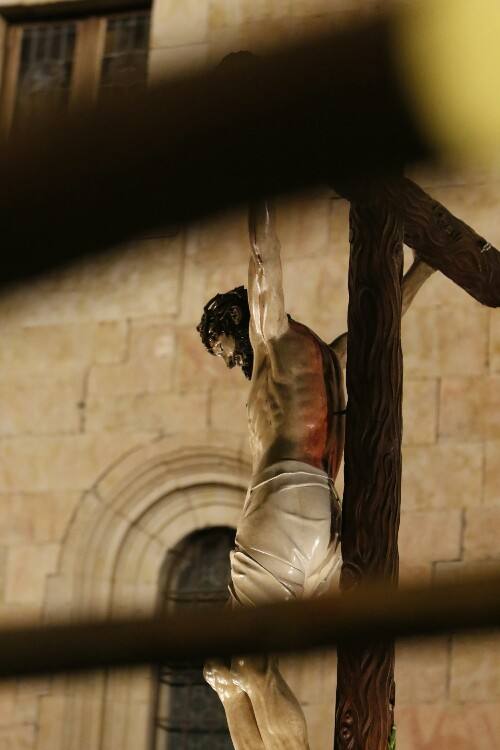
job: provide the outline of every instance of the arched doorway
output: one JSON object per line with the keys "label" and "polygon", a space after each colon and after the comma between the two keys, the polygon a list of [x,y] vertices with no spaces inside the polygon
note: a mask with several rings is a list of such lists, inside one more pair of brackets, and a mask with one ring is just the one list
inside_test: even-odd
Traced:
{"label": "arched doorway", "polygon": [[[163,665],[158,668],[157,697],[154,726],[153,750],[233,750],[222,706],[214,691],[204,682],[201,665],[187,663],[182,665]],[[227,588],[229,577],[229,553],[234,545],[235,529],[226,526],[202,529],[188,535],[168,553],[164,572],[162,608],[168,610],[189,606],[223,605],[228,597]]]}

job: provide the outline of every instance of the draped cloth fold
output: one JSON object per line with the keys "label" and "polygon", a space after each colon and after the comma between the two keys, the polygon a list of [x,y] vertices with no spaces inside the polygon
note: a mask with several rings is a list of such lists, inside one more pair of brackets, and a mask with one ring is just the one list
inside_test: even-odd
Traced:
{"label": "draped cloth fold", "polygon": [[341,565],[340,538],[341,504],[333,482],[323,470],[306,463],[293,460],[286,460],[271,465],[256,477],[247,494],[235,541],[235,548],[231,553],[231,580],[229,588],[234,605],[257,606],[274,602],[321,595],[337,584]]}

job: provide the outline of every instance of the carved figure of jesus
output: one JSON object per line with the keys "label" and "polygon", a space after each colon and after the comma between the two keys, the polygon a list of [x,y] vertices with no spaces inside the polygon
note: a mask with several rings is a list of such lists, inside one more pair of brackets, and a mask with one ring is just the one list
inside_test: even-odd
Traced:
{"label": "carved figure of jesus", "polygon": [[[221,358],[228,367],[240,366],[251,381],[247,407],[253,474],[236,534],[235,548],[231,555],[230,593],[233,606],[250,606],[319,595],[330,587],[341,564],[340,541],[341,504],[334,485],[343,453],[345,405],[342,369],[346,362],[347,336],[346,332],[327,345],[309,328],[286,315],[279,245],[271,203],[263,201],[251,206],[249,214],[250,256],[247,293],[243,286],[215,296],[206,304],[198,330],[209,353]],[[305,719],[301,707],[279,671],[277,656],[234,657],[230,665],[214,662],[205,666],[205,678],[218,694],[224,707],[235,750],[305,750],[309,749]],[[417,258],[403,280],[403,314],[432,269]]]}

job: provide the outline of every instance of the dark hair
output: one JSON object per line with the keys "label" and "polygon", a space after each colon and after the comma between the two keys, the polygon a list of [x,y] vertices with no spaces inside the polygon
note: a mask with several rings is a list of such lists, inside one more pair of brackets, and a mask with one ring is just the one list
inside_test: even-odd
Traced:
{"label": "dark hair", "polygon": [[[249,331],[250,313],[247,292],[244,286],[239,286],[225,293],[215,295],[205,306],[201,320],[197,328],[203,343],[208,351],[213,355],[212,347],[215,339],[222,334],[230,335],[234,337],[237,348],[244,358],[243,371],[247,378],[251,377],[253,361],[253,353],[249,338]],[[234,319],[234,307],[239,310],[241,317],[237,323]]]}

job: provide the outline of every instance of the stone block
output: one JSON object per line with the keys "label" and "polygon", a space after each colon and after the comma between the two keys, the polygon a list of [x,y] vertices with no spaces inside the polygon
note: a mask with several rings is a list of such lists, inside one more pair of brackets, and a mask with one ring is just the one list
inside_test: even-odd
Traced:
{"label": "stone block", "polygon": [[204,429],[207,425],[208,413],[208,400],[206,392],[196,393],[172,394],[158,392],[158,393],[124,394],[113,397],[108,396],[90,398],[87,404],[86,421],[86,432],[113,431],[124,431],[133,432],[137,430],[154,432],[161,431],[165,434],[178,434],[186,430]]}
{"label": "stone block", "polygon": [[352,11],[359,13],[371,6],[376,4],[371,0],[336,0],[333,2],[325,2],[325,0],[291,0],[291,10],[293,14],[298,16],[317,15],[322,15],[333,12],[337,13],[341,12]]}
{"label": "stone block", "polygon": [[32,544],[41,544],[61,541],[62,537],[79,501],[81,493],[62,493],[0,494],[0,538],[3,544],[10,545],[31,543]]}
{"label": "stone block", "polygon": [[152,49],[167,47],[173,47],[198,43],[206,41],[208,24],[209,0],[185,0],[181,3],[177,0],[163,0],[154,6],[151,22],[150,45]]}
{"label": "stone block", "polygon": [[33,724],[15,724],[9,727],[0,728],[0,750],[34,750],[35,746],[37,725]]}
{"label": "stone block", "polygon": [[500,560],[500,547],[499,543],[500,533],[500,506],[485,507],[467,508],[466,515],[465,538],[464,550],[466,559],[477,560],[492,559],[496,559]]}
{"label": "stone block", "polygon": [[447,700],[447,682],[449,663],[449,642],[447,638],[418,642],[409,645],[398,643],[396,647],[396,660],[395,677],[397,689],[397,704],[409,704],[434,703]]}
{"label": "stone block", "polygon": [[410,309],[402,321],[401,336],[404,361],[404,370],[406,375],[410,377],[430,377],[439,375],[439,350],[437,310],[435,306],[416,309]]}
{"label": "stone block", "polygon": [[474,303],[464,307],[454,307],[450,305],[411,308],[402,321],[402,344],[404,356],[405,372],[411,376],[424,376],[454,375],[458,372],[463,375],[473,375],[482,374],[485,370],[487,358],[487,311],[478,304]]}
{"label": "stone block", "polygon": [[57,750],[62,746],[66,697],[49,695],[41,697],[38,724],[38,730],[37,747],[41,750]]}
{"label": "stone block", "polygon": [[500,372],[500,317],[497,310],[489,310],[489,361],[490,371],[495,372]]}
{"label": "stone block", "polygon": [[181,75],[188,72],[191,73],[197,69],[201,70],[206,66],[208,58],[208,46],[205,42],[180,46],[171,46],[151,49],[148,58],[148,77],[149,83],[153,85],[158,84],[169,78]]}
{"label": "stone block", "polygon": [[16,686],[14,682],[6,682],[0,688],[0,727],[3,727],[13,723],[15,715],[15,707],[17,696]]}
{"label": "stone block", "polygon": [[80,410],[79,405],[83,394],[84,380],[83,375],[68,380],[59,380],[56,375],[53,382],[39,382],[35,378],[29,383],[0,383],[0,402],[2,406],[0,413],[0,435],[75,433],[80,431]]}
{"label": "stone block", "polygon": [[323,650],[312,653],[300,654],[293,654],[280,657],[280,669],[284,677],[299,701],[304,706],[323,703],[330,698],[333,707],[335,698],[337,660],[335,650]]}
{"label": "stone block", "polygon": [[405,510],[417,510],[467,507],[480,504],[482,493],[482,475],[483,451],[480,443],[439,443],[433,446],[421,445],[404,445],[403,452],[402,505]]}
{"label": "stone block", "polygon": [[453,378],[449,377],[443,379],[441,385],[439,432],[440,438],[465,441],[496,440],[500,439],[500,376],[492,376],[486,377]]}
{"label": "stone block", "polygon": [[43,600],[46,577],[56,570],[60,546],[56,544],[48,544],[46,545],[19,545],[9,548],[7,556],[5,596],[6,603],[19,604],[39,603]]}
{"label": "stone block", "polygon": [[156,315],[176,315],[184,239],[183,233],[174,236],[158,236],[140,239],[96,259],[86,261],[43,278],[2,296],[0,303],[0,320],[3,325],[52,325],[66,323],[84,323],[90,321],[122,321],[127,318]]}
{"label": "stone block", "polygon": [[347,326],[347,301],[342,290],[345,288],[345,279],[336,266],[334,252],[332,256],[312,261],[308,258],[291,260],[284,266],[283,271],[286,310],[295,319],[308,326],[328,344],[337,336],[345,331]]}
{"label": "stone block", "polygon": [[284,18],[290,14],[292,0],[253,0],[241,0],[237,3],[232,0],[210,0],[209,5],[209,25],[211,30],[229,27],[236,27],[257,21],[268,20],[274,18]]}
{"label": "stone block", "polygon": [[500,638],[493,634],[488,636],[482,635],[473,637],[459,636],[455,637],[453,642],[450,690],[450,699],[462,703],[473,701],[485,702],[500,701]]}
{"label": "stone block", "polygon": [[310,750],[322,750],[333,747],[335,705],[333,701],[329,701],[318,704],[314,704],[303,706],[304,714],[306,719],[309,737],[309,742]]}
{"label": "stone block", "polygon": [[[180,326],[189,326],[191,329],[196,327],[200,321],[204,304],[214,295],[207,292],[207,268],[196,259],[189,255],[189,239],[187,245],[186,255],[184,263],[183,282],[181,292],[179,316],[176,319],[176,324]],[[243,265],[237,276],[246,287],[246,277],[245,273],[246,265]],[[224,289],[227,282],[224,278]],[[239,285],[233,283],[233,287]]]}
{"label": "stone block", "polygon": [[230,388],[222,386],[217,386],[211,389],[210,397],[209,426],[216,429],[225,430],[231,433],[236,432],[243,435],[248,434],[248,420],[246,406],[248,388]]}
{"label": "stone block", "polygon": [[485,451],[485,470],[484,493],[484,503],[492,505],[500,505],[500,441],[486,442]]}
{"label": "stone block", "polygon": [[171,322],[167,321],[150,323],[139,320],[131,323],[129,356],[126,362],[119,364],[93,366],[90,372],[88,390],[90,394],[112,397],[119,394],[164,391],[169,390],[172,384],[176,349],[175,344],[175,333]]}
{"label": "stone block", "polygon": [[462,512],[457,510],[437,510],[421,512],[402,510],[399,537],[400,560],[420,564],[424,562],[459,559],[461,555],[462,527]]}
{"label": "stone block", "polygon": [[500,703],[482,703],[472,702],[455,706],[444,702],[431,705],[400,706],[396,703],[397,744],[405,750],[430,750],[436,748],[440,750],[498,750],[498,738],[500,734]]}
{"label": "stone block", "polygon": [[407,444],[431,444],[436,441],[437,429],[437,411],[439,390],[437,379],[404,379],[403,385],[403,441]]}
{"label": "stone block", "polygon": [[439,562],[434,564],[434,581],[446,583],[452,582],[453,583],[459,582],[471,576],[490,576],[500,572],[500,559],[494,560],[491,559],[483,560],[466,559],[464,560],[449,562]]}
{"label": "stone block", "polygon": [[29,380],[33,382],[35,378],[53,382],[55,373],[59,381],[63,374],[81,372],[83,368],[95,362],[104,363],[120,361],[125,356],[126,336],[126,327],[124,323],[111,322],[81,324],[13,327],[9,327],[2,330],[0,345],[0,381],[9,383],[14,380],[21,385]]}
{"label": "stone block", "polygon": [[441,305],[437,311],[437,328],[439,351],[438,363],[440,374],[447,375],[474,375],[483,374],[487,368],[488,350],[488,324],[489,310],[472,299],[467,306]]}
{"label": "stone block", "polygon": [[411,584],[415,583],[422,584],[430,584],[432,579],[433,566],[434,564],[429,561],[423,562],[415,562],[415,560],[408,560],[403,557],[399,562],[399,582],[402,584]]}
{"label": "stone block", "polygon": [[150,736],[151,712],[151,707],[147,704],[134,704],[132,711],[128,710],[127,716],[126,733],[123,745],[118,745],[124,750],[137,750],[138,748],[147,747],[148,740]]}
{"label": "stone block", "polygon": [[132,450],[151,440],[151,433],[105,433],[98,435],[85,435],[65,436],[5,438],[2,442],[2,450],[0,454],[0,493],[33,492],[74,492],[90,488],[105,469]]}
{"label": "stone block", "polygon": [[338,248],[332,244],[330,239],[332,203],[331,198],[312,194],[291,198],[283,199],[277,204],[276,215],[276,230],[281,246],[281,254],[285,265],[290,258],[314,257],[327,258],[338,268],[337,261]]}
{"label": "stone block", "polygon": [[188,248],[190,257],[195,258],[199,261],[210,266],[219,266],[223,263],[223,270],[228,265],[244,263],[247,267],[250,251],[248,229],[248,210],[246,207],[201,222],[191,227]]}

